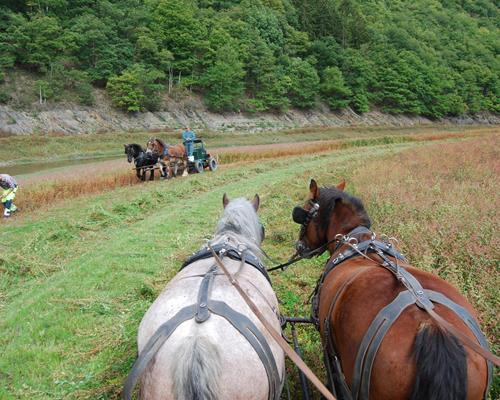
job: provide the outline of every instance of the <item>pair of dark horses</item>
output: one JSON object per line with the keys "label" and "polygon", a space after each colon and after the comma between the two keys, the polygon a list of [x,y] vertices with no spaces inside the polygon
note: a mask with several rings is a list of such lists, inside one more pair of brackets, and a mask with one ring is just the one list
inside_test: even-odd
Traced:
{"label": "pair of dark horses", "polygon": [[154,168],[158,163],[162,178],[168,178],[177,175],[178,170],[184,166],[186,152],[183,144],[171,145],[165,144],[162,140],[155,138],[150,138],[145,149],[140,145],[135,143],[131,144],[125,144],[125,153],[130,164],[134,160],[137,178],[145,182],[147,172],[149,169],[150,173],[149,180],[154,180]]}
{"label": "pair of dark horses", "polygon": [[146,175],[148,170],[150,171],[150,175],[149,180],[154,180],[154,171],[153,167],[157,164],[159,159],[159,155],[151,152],[147,152],[141,145],[135,143],[131,144],[124,144],[125,152],[127,156],[127,160],[129,163],[134,162],[136,173],[137,178],[142,181],[146,181]]}
{"label": "pair of dark horses", "polygon": [[492,366],[483,356],[498,365],[499,358],[490,353],[482,356],[477,353],[488,353],[486,342],[478,327],[476,313],[468,301],[454,287],[435,275],[413,268],[397,251],[389,241],[378,241],[370,230],[371,222],[360,200],[344,192],[345,182],[335,187],[319,188],[315,181],[311,180],[308,197],[304,205],[294,209],[293,220],[301,226],[296,254],[308,257],[328,251],[330,256],[315,292],[313,309],[322,339],[330,385],[338,399],[347,400],[475,400],[486,399],[492,373]]}

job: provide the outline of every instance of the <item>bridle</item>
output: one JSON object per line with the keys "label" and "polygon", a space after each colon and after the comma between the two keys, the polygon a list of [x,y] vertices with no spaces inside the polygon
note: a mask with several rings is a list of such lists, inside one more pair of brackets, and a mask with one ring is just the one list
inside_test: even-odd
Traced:
{"label": "bridle", "polygon": [[[339,239],[335,238],[316,248],[312,249],[305,243],[304,238],[305,237],[307,228],[310,222],[318,216],[320,208],[319,203],[313,200],[309,200],[308,202],[311,207],[309,210],[299,206],[294,207],[292,214],[293,221],[302,226],[299,234],[299,238],[295,245],[296,253],[290,257],[288,261],[268,269],[267,271],[270,272],[279,269],[284,270],[293,264],[303,259],[308,258],[322,254],[328,247],[331,243],[336,241]],[[273,260],[264,253],[272,262]]]}
{"label": "bridle", "polygon": [[292,214],[293,221],[301,225],[301,229],[299,235],[299,239],[296,243],[295,247],[298,255],[302,256],[307,253],[310,253],[312,249],[305,243],[304,238],[305,237],[307,228],[310,222],[317,217],[319,213],[320,207],[319,203],[309,199],[308,204],[312,207],[308,210],[299,206],[294,207]]}
{"label": "bridle", "polygon": [[159,153],[157,148],[158,146],[157,142],[154,138],[150,138],[147,143],[146,147],[146,153],[155,153],[153,152]]}

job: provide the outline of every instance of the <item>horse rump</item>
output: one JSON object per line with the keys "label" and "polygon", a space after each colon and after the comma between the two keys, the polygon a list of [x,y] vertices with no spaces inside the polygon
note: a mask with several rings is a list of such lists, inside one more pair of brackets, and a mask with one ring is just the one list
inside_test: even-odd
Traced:
{"label": "horse rump", "polygon": [[221,358],[218,350],[216,346],[209,338],[202,336],[191,336],[185,340],[181,346],[177,351],[173,359],[178,360],[173,369],[174,392],[176,400],[218,400],[220,397],[219,382],[219,378],[221,370]]}
{"label": "horse rump", "polygon": [[439,327],[430,322],[425,322],[420,325],[414,345],[414,353],[416,364],[416,376],[411,400],[466,400],[467,396],[467,362],[465,350],[455,337],[444,331]]}

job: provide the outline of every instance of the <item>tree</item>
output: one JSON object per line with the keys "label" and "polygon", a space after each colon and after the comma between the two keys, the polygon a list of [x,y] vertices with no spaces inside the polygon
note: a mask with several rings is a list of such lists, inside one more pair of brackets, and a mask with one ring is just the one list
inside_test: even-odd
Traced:
{"label": "tree", "polygon": [[201,83],[206,89],[205,95],[207,104],[209,108],[215,111],[220,111],[229,110],[234,111],[239,110],[244,90],[244,85],[243,78],[245,74],[243,67],[243,63],[239,60],[237,52],[230,44],[219,49],[216,59],[213,65],[208,68],[201,78]]}
{"label": "tree", "polygon": [[135,112],[142,111],[146,109],[153,111],[159,108],[161,102],[160,93],[164,86],[157,82],[165,76],[157,70],[147,69],[141,64],[135,64],[121,74],[110,78],[107,84],[107,89],[115,106],[116,106],[128,112]]}
{"label": "tree", "polygon": [[331,109],[335,110],[347,107],[349,103],[349,99],[352,93],[348,86],[346,86],[341,70],[337,67],[328,67],[323,71],[322,80],[320,87],[320,91],[323,97],[328,103]]}
{"label": "tree", "polygon": [[374,75],[376,67],[370,59],[358,50],[352,49],[347,49],[342,52],[340,68],[343,74],[345,80],[352,93],[352,97],[349,104],[353,109],[354,111],[362,113],[369,111],[369,96],[373,89],[376,79]]}
{"label": "tree", "polygon": [[41,14],[36,14],[31,20],[17,19],[18,25],[9,27],[6,33],[10,40],[10,47],[17,61],[39,71],[45,72],[50,70],[51,64],[55,63],[58,58],[64,55],[68,46],[71,46],[71,40],[64,35],[63,29],[55,17],[46,16]]}
{"label": "tree", "polygon": [[314,106],[316,101],[316,97],[319,91],[319,77],[314,67],[310,63],[299,58],[293,58],[288,60],[286,72],[290,79],[289,97],[290,97],[292,105],[301,108],[310,108]]}
{"label": "tree", "polygon": [[91,81],[104,87],[107,80],[110,76],[115,75],[126,68],[132,63],[133,53],[132,43],[123,40],[119,38],[116,30],[113,30],[113,26],[108,24],[103,20],[92,14],[87,14],[75,18],[68,34],[73,36],[75,44],[73,53],[78,62],[80,68],[86,70],[89,74]]}
{"label": "tree", "polygon": [[173,68],[178,72],[182,74],[191,74],[198,65],[201,57],[206,47],[206,31],[203,20],[197,19],[196,14],[197,8],[194,2],[187,0],[149,0],[147,3],[151,19],[149,26],[153,37],[159,48],[167,49],[173,54]]}

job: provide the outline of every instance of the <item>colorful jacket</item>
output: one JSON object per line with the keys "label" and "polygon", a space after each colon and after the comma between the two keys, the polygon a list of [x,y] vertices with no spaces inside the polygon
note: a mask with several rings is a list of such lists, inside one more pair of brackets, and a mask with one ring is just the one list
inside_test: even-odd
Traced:
{"label": "colorful jacket", "polygon": [[17,182],[12,176],[5,174],[0,174],[0,187],[5,190],[9,189],[13,189],[17,187]]}

